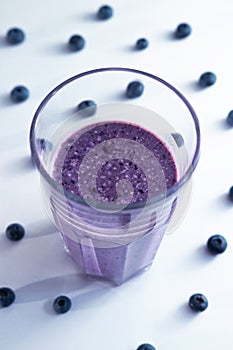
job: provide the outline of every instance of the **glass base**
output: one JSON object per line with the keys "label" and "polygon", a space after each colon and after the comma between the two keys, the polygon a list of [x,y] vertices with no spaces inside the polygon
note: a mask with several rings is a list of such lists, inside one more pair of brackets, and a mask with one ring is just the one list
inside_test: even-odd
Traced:
{"label": "glass base", "polygon": [[137,277],[150,269],[152,265],[152,263],[151,263],[140,270],[136,272],[131,275],[129,275],[126,279],[122,280],[115,280],[117,279],[111,280],[110,279],[103,277],[105,276],[99,276],[88,274],[83,273],[83,275],[87,280],[94,281],[98,280],[99,281],[107,282],[114,286],[119,286],[128,281],[129,280],[130,280]]}
{"label": "glass base", "polygon": [[159,247],[165,231],[153,230],[140,238],[126,245],[108,248],[102,248],[78,243],[63,235],[62,236],[66,252],[69,254],[87,278],[108,281],[115,285],[119,285],[125,282],[144,271],[148,270],[152,264],[156,253]]}

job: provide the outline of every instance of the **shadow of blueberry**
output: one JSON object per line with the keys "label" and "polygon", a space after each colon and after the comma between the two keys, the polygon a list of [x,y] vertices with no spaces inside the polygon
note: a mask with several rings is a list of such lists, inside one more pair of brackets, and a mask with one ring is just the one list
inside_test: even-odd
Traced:
{"label": "shadow of blueberry", "polygon": [[226,209],[233,209],[233,203],[230,199],[229,197],[229,193],[227,193],[229,192],[225,193],[219,196],[219,200],[221,205]]}
{"label": "shadow of blueberry", "polygon": [[204,89],[202,86],[201,87],[198,81],[193,81],[189,84],[190,90],[198,92],[205,90]]}
{"label": "shadow of blueberry", "polygon": [[167,31],[169,32],[165,33],[165,35],[164,35],[166,39],[173,41],[175,41],[179,42],[179,39],[178,41],[175,35],[175,32],[173,31]]}
{"label": "shadow of blueberry", "polygon": [[14,45],[11,45],[7,42],[6,37],[5,35],[1,35],[0,38],[0,48],[8,48],[8,49],[13,47],[14,49]]}
{"label": "shadow of blueberry", "polygon": [[0,98],[0,106],[5,107],[11,107],[16,106],[18,109],[18,104],[14,104],[16,103],[12,101],[9,93],[5,93],[1,95]]}
{"label": "shadow of blueberry", "polygon": [[51,43],[43,49],[47,54],[51,54],[55,55],[62,54],[62,55],[67,54],[71,54],[72,52],[70,51],[68,46],[66,42],[59,42],[55,43]]}
{"label": "shadow of blueberry", "polygon": [[178,308],[177,319],[179,319],[185,322],[192,320],[198,315],[198,313],[193,311],[190,307],[188,303],[188,302],[183,304]]}
{"label": "shadow of blueberry", "polygon": [[215,256],[214,255],[210,253],[206,244],[205,244],[201,246],[197,248],[197,249],[194,254],[198,260],[199,262],[208,263],[206,262],[211,262]]}
{"label": "shadow of blueberry", "polygon": [[90,22],[96,21],[100,22],[96,14],[97,13],[91,12],[87,13],[82,16],[82,18],[85,22],[88,21],[92,21]]}
{"label": "shadow of blueberry", "polygon": [[213,124],[212,125],[215,130],[228,131],[232,131],[233,127],[227,123],[227,122],[226,118],[220,118],[220,119],[213,121]]}

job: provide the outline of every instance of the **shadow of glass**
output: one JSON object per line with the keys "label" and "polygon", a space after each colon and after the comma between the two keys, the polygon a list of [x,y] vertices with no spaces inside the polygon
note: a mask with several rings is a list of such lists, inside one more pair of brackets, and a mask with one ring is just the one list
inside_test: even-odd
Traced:
{"label": "shadow of glass", "polygon": [[[109,295],[110,291],[112,290],[112,286],[108,285],[104,285],[103,287],[100,286],[98,282],[96,282],[92,281],[91,287],[92,289],[82,293],[74,297],[71,297],[72,306],[70,310],[70,312],[79,310],[84,309],[88,309],[93,308],[101,304],[106,300],[106,296]],[[55,315],[56,313],[53,308],[53,304],[54,300],[58,295],[59,294],[54,294],[52,299],[46,301],[44,305],[44,309],[48,314]],[[63,293],[59,293],[60,295]]]}
{"label": "shadow of glass", "polygon": [[[22,139],[20,140],[25,139],[25,133],[23,132],[18,132],[13,134],[5,136],[2,137],[1,140],[0,148],[2,152],[9,151],[17,149],[17,144],[16,142],[12,142],[12,140],[18,140]],[[28,142],[28,140],[25,141]],[[2,172],[2,169],[1,170]]]}
{"label": "shadow of glass", "polygon": [[[72,309],[76,310],[79,309],[87,309],[102,304],[105,300],[106,302],[106,296],[109,295],[110,291],[112,291],[114,287],[106,282],[99,282],[97,287],[95,283],[95,289],[88,290],[88,291],[78,295],[72,298]],[[104,285],[101,288],[100,283]]]}
{"label": "shadow of glass", "polygon": [[45,219],[45,220],[38,221],[27,225],[25,227],[26,232],[24,238],[21,240],[17,242],[9,240],[6,236],[4,230],[0,235],[0,255],[4,252],[9,252],[9,249],[16,249],[20,243],[21,244],[25,239],[31,239],[50,235],[55,234],[59,234],[56,228],[50,221]]}
{"label": "shadow of glass", "polygon": [[8,177],[19,175],[26,173],[35,169],[35,166],[30,155],[26,156],[24,156],[20,158],[18,158],[14,160],[4,167],[3,174],[4,175]]}
{"label": "shadow of glass", "polygon": [[10,241],[6,236],[4,231],[0,236],[0,253],[1,255],[5,254],[3,253],[8,254],[10,249],[16,249],[18,245],[19,243],[20,245],[20,241],[18,242],[16,242]]}
{"label": "shadow of glass", "polygon": [[25,239],[30,239],[39,237],[46,236],[53,234],[58,234],[57,228],[48,220],[41,220],[36,222],[28,224],[26,228],[26,232]]}
{"label": "shadow of glass", "polygon": [[59,276],[37,281],[21,287],[15,290],[16,298],[16,303],[26,303],[44,300],[54,298],[59,295],[66,294],[77,291],[79,291],[86,287],[90,285],[90,281],[87,280],[83,275],[79,274],[71,274],[69,275]]}

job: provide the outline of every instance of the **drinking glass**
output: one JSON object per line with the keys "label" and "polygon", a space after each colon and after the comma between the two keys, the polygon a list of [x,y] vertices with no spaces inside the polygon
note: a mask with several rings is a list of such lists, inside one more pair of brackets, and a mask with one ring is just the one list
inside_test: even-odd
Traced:
{"label": "drinking glass", "polygon": [[[200,147],[200,131],[197,117],[192,107],[183,95],[174,87],[162,79],[149,73],[134,69],[115,67],[96,69],[77,74],[58,85],[47,95],[36,110],[30,129],[30,143],[32,158],[40,174],[42,195],[48,215],[60,233],[66,250],[86,276],[106,280],[118,285],[150,267],[166,231],[171,230],[179,223],[189,200],[191,177],[198,162]],[[115,122],[120,123],[122,130],[128,125],[133,125],[154,135],[169,151],[175,163],[177,174],[176,181],[168,188],[166,184],[166,178],[158,160],[149,150],[135,139],[123,138],[110,138],[108,146],[112,151],[101,154],[100,148],[104,139],[92,148],[86,150],[86,157],[93,168],[87,173],[84,166],[78,173],[72,182],[87,189],[90,182],[94,187],[92,195],[81,195],[67,189],[55,175],[55,170],[60,171],[64,170],[66,157],[80,136],[95,129],[99,125],[108,125]],[[122,158],[132,162],[142,169],[146,177],[149,190],[145,200],[132,203],[127,196],[126,204],[116,200],[112,202],[102,201],[96,185],[97,174],[99,169],[114,158]],[[142,95],[134,98],[127,97],[127,86],[134,81],[142,83],[144,88]],[[132,191],[132,184],[125,178],[116,184],[118,196],[123,195],[122,188]],[[94,105],[88,105],[83,109],[79,109],[81,101],[94,101]],[[60,168],[55,168],[59,160]],[[76,153],[79,157],[79,149]]]}

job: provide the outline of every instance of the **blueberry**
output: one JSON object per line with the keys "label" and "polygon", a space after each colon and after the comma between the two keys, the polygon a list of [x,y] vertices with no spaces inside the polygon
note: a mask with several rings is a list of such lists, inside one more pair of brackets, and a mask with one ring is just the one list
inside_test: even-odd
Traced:
{"label": "blueberry", "polygon": [[209,251],[214,254],[220,254],[224,252],[226,250],[227,246],[227,242],[225,238],[223,236],[219,235],[214,235],[210,237],[207,242],[207,246]]}
{"label": "blueberry", "polygon": [[68,45],[69,49],[74,52],[77,51],[78,51],[82,50],[85,46],[85,39],[80,35],[72,35],[69,40]]}
{"label": "blueberry", "polygon": [[229,190],[229,191],[228,195],[231,202],[233,202],[233,185]]}
{"label": "blueberry", "polygon": [[29,95],[29,91],[27,87],[20,85],[15,87],[14,87],[11,92],[10,95],[12,101],[17,103],[22,102],[28,99]]}
{"label": "blueberry", "polygon": [[49,141],[45,139],[41,138],[43,139],[38,139],[37,142],[40,153],[42,151],[51,151],[53,147],[53,144]]}
{"label": "blueberry", "polygon": [[143,343],[145,344],[141,344],[137,349],[138,350],[156,350],[154,346],[148,343]]}
{"label": "blueberry", "polygon": [[77,111],[82,115],[85,116],[91,116],[95,114],[96,110],[97,107],[95,102],[91,100],[85,100],[81,102],[80,102],[77,107]]}
{"label": "blueberry", "polygon": [[202,74],[199,79],[199,85],[202,87],[207,87],[215,84],[215,83],[217,79],[216,75],[214,73],[210,72],[206,72]]}
{"label": "blueberry", "polygon": [[44,139],[38,139],[38,146],[40,150],[41,151],[45,151],[46,149],[46,140]]}
{"label": "blueberry", "polygon": [[0,288],[0,305],[3,307],[7,307],[11,305],[14,302],[15,298],[15,294],[13,290],[9,288],[5,287],[1,287],[3,288]]}
{"label": "blueberry", "polygon": [[136,43],[136,47],[138,50],[142,50],[147,48],[149,45],[149,44],[148,40],[144,38],[139,38],[141,39],[138,39]]}
{"label": "blueberry", "polygon": [[229,126],[233,126],[233,110],[232,110],[228,113],[227,120],[226,118],[227,123]]}
{"label": "blueberry", "polygon": [[184,144],[184,140],[181,134],[177,133],[172,133],[171,135],[174,139],[178,147],[180,147]]}
{"label": "blueberry", "polygon": [[25,40],[25,34],[22,29],[17,28],[13,28],[7,31],[6,39],[9,44],[13,44],[13,45],[21,43]]}
{"label": "blueberry", "polygon": [[71,307],[72,304],[70,299],[69,298],[69,297],[61,295],[62,296],[58,296],[54,301],[53,306],[55,312],[59,314],[63,314],[69,311]]}
{"label": "blueberry", "polygon": [[130,98],[134,98],[138,97],[142,95],[144,90],[144,86],[141,82],[137,81],[132,81],[132,82],[128,84],[126,91],[126,97]]}
{"label": "blueberry", "polygon": [[205,310],[208,306],[208,301],[206,297],[202,294],[198,293],[192,295],[189,300],[189,305],[192,310],[196,312],[201,312]]}
{"label": "blueberry", "polygon": [[108,5],[103,5],[105,6],[101,6],[98,11],[97,14],[98,19],[102,20],[106,20],[112,17],[113,15],[113,9],[112,7]]}
{"label": "blueberry", "polygon": [[191,26],[187,23],[182,23],[178,25],[175,31],[175,36],[177,39],[181,39],[186,37],[190,35],[192,30]]}
{"label": "blueberry", "polygon": [[6,228],[5,234],[6,233],[7,238],[13,241],[17,241],[21,240],[24,236],[25,234],[25,230],[23,226],[17,223],[14,223],[10,225]]}

